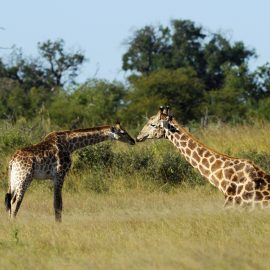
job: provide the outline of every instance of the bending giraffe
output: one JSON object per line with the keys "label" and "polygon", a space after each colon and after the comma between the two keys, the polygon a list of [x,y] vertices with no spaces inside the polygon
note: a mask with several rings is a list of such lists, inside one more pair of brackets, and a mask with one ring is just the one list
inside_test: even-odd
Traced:
{"label": "bending giraffe", "polygon": [[245,159],[237,158],[222,154],[210,149],[201,143],[183,128],[174,118],[169,115],[169,106],[164,109],[161,105],[160,110],[157,114],[150,118],[137,137],[137,141],[141,142],[147,139],[157,139],[164,138],[169,140],[180,152],[191,166],[197,169],[201,175],[205,177],[209,182],[220,190],[225,195],[225,207],[232,206],[256,206],[265,207],[269,205],[270,199],[270,175],[266,173],[260,168],[250,161]]}
{"label": "bending giraffe", "polygon": [[33,179],[50,179],[53,181],[54,189],[54,201],[55,217],[56,221],[61,221],[62,205],[62,188],[65,177],[71,166],[71,155],[75,150],[107,140],[116,140],[133,145],[136,144],[134,140],[120,125],[118,122],[115,126],[104,126],[84,129],[80,129],[67,131],[53,132],[49,134],[39,143],[16,151],[9,164],[10,179],[9,180],[9,190],[5,197],[6,210],[9,211],[10,217],[14,219],[17,214],[26,191]]}

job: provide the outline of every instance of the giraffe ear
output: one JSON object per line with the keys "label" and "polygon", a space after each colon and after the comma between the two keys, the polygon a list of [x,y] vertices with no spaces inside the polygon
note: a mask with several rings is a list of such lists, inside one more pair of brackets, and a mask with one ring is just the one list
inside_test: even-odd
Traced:
{"label": "giraffe ear", "polygon": [[165,110],[165,114],[169,115],[169,111],[170,107],[167,105]]}
{"label": "giraffe ear", "polygon": [[165,108],[161,105],[159,109],[159,119],[161,119],[161,115],[163,114],[164,109]]}
{"label": "giraffe ear", "polygon": [[115,127],[119,129],[120,129],[121,125],[120,124],[120,120],[118,118],[116,121]]}

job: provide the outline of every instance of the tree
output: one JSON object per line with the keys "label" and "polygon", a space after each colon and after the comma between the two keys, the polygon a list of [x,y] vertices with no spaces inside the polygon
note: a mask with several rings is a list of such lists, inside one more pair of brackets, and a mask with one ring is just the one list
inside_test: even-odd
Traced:
{"label": "tree", "polygon": [[127,115],[131,115],[132,121],[141,121],[144,114],[150,115],[155,112],[157,107],[162,104],[167,104],[172,107],[176,117],[186,123],[191,120],[200,118],[201,112],[201,104],[203,103],[204,93],[204,86],[201,80],[197,76],[196,72],[191,68],[182,68],[175,70],[161,69],[148,75],[133,77],[131,79],[133,89],[128,97],[127,104],[129,104],[127,110]]}
{"label": "tree", "polygon": [[202,27],[194,25],[196,24],[189,20],[172,20],[170,28],[161,26],[156,27],[152,26],[147,26],[134,32],[128,43],[129,48],[123,56],[123,69],[126,70],[136,71],[142,74],[147,74],[158,69],[162,68],[177,69],[183,67],[191,67],[196,70],[197,74],[203,70],[202,66],[204,63],[202,46],[202,42],[206,35],[203,32]]}
{"label": "tree", "polygon": [[124,54],[122,58],[123,64],[122,66],[125,71],[129,70],[141,73],[142,74],[148,74],[163,65],[165,61],[162,57],[166,58],[168,56],[166,54],[169,49],[167,42],[169,38],[169,32],[168,28],[158,27],[160,28],[156,29],[152,26],[146,26],[139,30],[135,31],[134,35],[130,39],[128,42],[128,51]]}
{"label": "tree", "polygon": [[172,43],[171,64],[170,68],[175,69],[183,67],[192,67],[196,71],[198,75],[204,74],[205,66],[205,62],[203,48],[203,42],[206,36],[203,32],[203,28],[200,26],[196,26],[195,23],[189,20],[174,20],[171,22],[172,28],[172,34],[171,39]]}
{"label": "tree", "polygon": [[15,48],[12,53],[14,61],[9,61],[12,63],[5,64],[0,60],[0,78],[8,78],[18,82],[27,93],[33,87],[40,87],[51,90],[54,87],[63,87],[68,83],[74,83],[74,79],[78,74],[79,67],[84,63],[85,59],[84,55],[78,51],[73,53],[65,51],[64,46],[64,40],[51,41],[49,40],[42,43],[38,43],[38,47],[40,56],[37,58],[28,58],[24,57],[21,51]]}
{"label": "tree", "polygon": [[0,95],[2,104],[0,106],[0,118],[9,118],[16,119],[19,117],[33,118],[39,113],[42,108],[47,107],[58,94],[67,83],[73,83],[75,78],[78,74],[79,66],[85,61],[85,57],[78,51],[74,53],[68,52],[64,49],[64,40],[59,40],[53,42],[49,40],[43,43],[38,43],[40,56],[37,58],[26,58],[20,50],[14,47],[8,63],[4,63],[0,57],[0,80],[4,85],[0,85]]}
{"label": "tree", "polygon": [[74,83],[74,79],[78,74],[79,66],[84,63],[85,59],[84,55],[79,51],[73,53],[64,51],[64,41],[61,39],[54,42],[50,40],[42,43],[38,43],[39,52],[44,61],[43,69],[44,75],[49,82],[50,86],[63,87],[67,82]]}
{"label": "tree", "polygon": [[60,126],[68,128],[74,128],[78,127],[100,125],[112,123],[119,117],[118,112],[124,105],[124,96],[126,92],[124,86],[120,83],[115,82],[111,83],[104,80],[90,80],[80,86],[74,91],[70,93],[63,91],[61,91],[54,97],[52,102],[49,107],[49,114],[53,122]]}
{"label": "tree", "polygon": [[147,26],[134,32],[129,41],[127,51],[123,56],[123,70],[134,72],[130,76],[134,74],[139,75],[149,74],[160,69],[170,69],[175,70],[179,68],[186,68],[190,67],[195,70],[198,76],[204,83],[207,90],[212,89],[218,89],[222,87],[225,76],[223,66],[238,67],[244,64],[247,64],[250,58],[255,57],[255,51],[247,48],[242,41],[238,41],[233,43],[227,38],[219,33],[210,34],[205,32],[202,27],[189,20],[172,20],[169,27],[160,26],[156,27],[152,26]]}
{"label": "tree", "polygon": [[257,88],[256,87],[256,92],[253,93],[255,99],[258,100],[262,98],[269,98],[270,96],[270,63],[267,63],[263,65],[258,67],[256,71],[254,73],[255,81]]}
{"label": "tree", "polygon": [[217,89],[221,87],[224,81],[225,75],[225,69],[231,68],[238,67],[247,63],[250,58],[255,56],[254,50],[247,49],[243,43],[239,41],[232,44],[225,37],[220,34],[213,34],[209,42],[205,45],[204,50],[204,56],[206,64],[205,79],[204,79],[207,89]]}
{"label": "tree", "polygon": [[206,92],[206,99],[208,99],[207,106],[209,110],[209,114],[216,117],[221,120],[225,122],[231,121],[234,122],[238,122],[246,118],[249,110],[252,105],[252,92],[254,88],[253,80],[253,76],[249,72],[247,66],[243,65],[239,67],[230,67],[224,68],[225,76],[224,80],[224,84],[222,88],[217,90],[213,90]]}

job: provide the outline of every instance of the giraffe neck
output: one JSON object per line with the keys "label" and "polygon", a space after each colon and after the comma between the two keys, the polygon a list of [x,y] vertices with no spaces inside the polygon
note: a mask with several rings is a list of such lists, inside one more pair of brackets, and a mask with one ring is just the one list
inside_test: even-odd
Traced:
{"label": "giraffe neck", "polygon": [[67,131],[65,135],[65,139],[68,145],[68,149],[71,153],[72,152],[78,149],[101,142],[107,140],[111,139],[110,132],[112,127],[108,126],[103,126],[101,127],[90,128],[84,129],[79,129],[75,130]]}
{"label": "giraffe neck", "polygon": [[173,125],[165,129],[165,138],[172,142],[178,149],[185,158],[191,165],[193,167],[197,169],[201,175],[205,177],[210,183],[220,189],[221,189],[222,173],[222,166],[226,159],[226,157],[209,149],[195,139],[183,128],[174,120]]}

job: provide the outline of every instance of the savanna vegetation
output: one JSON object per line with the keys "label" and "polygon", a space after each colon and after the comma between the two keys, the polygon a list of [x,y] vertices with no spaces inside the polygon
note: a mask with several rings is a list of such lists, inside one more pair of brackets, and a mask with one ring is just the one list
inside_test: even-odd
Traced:
{"label": "savanna vegetation", "polygon": [[[0,224],[0,266],[4,269],[141,269],[267,269],[270,261],[268,256],[270,229],[269,210],[249,212],[224,211],[222,194],[212,187],[190,167],[168,141],[160,140],[130,146],[119,143],[106,142],[77,151],[73,156],[73,166],[65,182],[63,194],[64,210],[61,226],[54,223],[52,185],[49,181],[33,182],[25,197],[16,222],[10,222],[5,214],[4,204],[0,205],[2,216]],[[94,126],[112,123],[119,117],[130,133],[135,137],[148,116],[155,113],[160,104],[170,104],[175,115],[198,139],[211,148],[226,154],[250,159],[270,173],[270,109],[270,67],[268,63],[253,70],[249,69],[249,62],[256,57],[256,52],[240,41],[233,41],[221,33],[209,33],[204,28],[189,20],[174,20],[167,26],[157,26],[149,25],[137,30],[126,41],[126,51],[122,58],[122,68],[129,74],[126,82],[109,81],[100,79],[88,79],[85,83],[76,84],[76,78],[86,58],[82,52],[66,50],[64,40],[48,41],[38,43],[39,53],[38,57],[27,57],[17,48],[7,56],[0,56],[0,195],[3,199],[8,185],[8,162],[15,149],[38,142],[50,131]]]}

